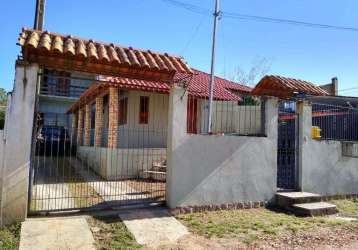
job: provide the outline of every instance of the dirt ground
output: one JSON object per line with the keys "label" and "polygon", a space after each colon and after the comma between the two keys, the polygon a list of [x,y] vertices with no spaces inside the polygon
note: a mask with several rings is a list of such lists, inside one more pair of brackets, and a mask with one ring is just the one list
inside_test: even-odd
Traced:
{"label": "dirt ground", "polygon": [[349,249],[354,250],[358,249],[358,230],[356,227],[352,228],[348,226],[331,230],[326,228],[304,233],[300,233],[296,235],[289,234],[274,238],[272,237],[260,237],[251,244],[248,245],[238,239],[230,238],[218,238],[214,237],[210,239],[199,235],[193,234],[184,237],[174,243],[164,243],[158,246],[150,246],[144,247],[141,249],[160,250],[222,250],[227,249],[231,250],[242,249],[300,249],[304,250],[309,249]]}
{"label": "dirt ground", "polygon": [[174,242],[162,242],[158,245],[144,246],[137,244],[133,236],[117,216],[105,216],[93,217],[89,221],[90,226],[97,243],[98,249],[134,249],[157,250],[198,250],[245,249],[350,249],[358,249],[358,221],[345,219],[340,216],[348,216],[352,218],[358,218],[358,200],[337,200],[332,202],[336,204],[339,210],[339,216],[311,217],[299,217],[277,210],[264,208],[236,210],[224,210],[180,215],[176,218],[187,227],[191,233]]}

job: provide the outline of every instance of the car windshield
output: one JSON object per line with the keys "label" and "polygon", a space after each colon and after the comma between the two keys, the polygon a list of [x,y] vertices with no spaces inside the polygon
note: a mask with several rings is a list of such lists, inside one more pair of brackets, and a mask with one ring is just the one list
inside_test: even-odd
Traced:
{"label": "car windshield", "polygon": [[42,134],[47,137],[51,137],[54,138],[59,137],[64,138],[66,133],[65,134],[65,129],[61,127],[44,127],[42,130]]}

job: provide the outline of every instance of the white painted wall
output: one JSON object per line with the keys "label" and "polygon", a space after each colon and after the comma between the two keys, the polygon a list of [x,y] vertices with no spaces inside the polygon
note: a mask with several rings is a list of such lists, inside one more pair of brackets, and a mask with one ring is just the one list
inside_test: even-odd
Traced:
{"label": "white painted wall", "polygon": [[38,72],[39,68],[36,64],[26,65],[17,62],[14,87],[10,101],[8,103],[8,110],[6,118],[5,130],[4,166],[1,174],[3,182],[1,188],[2,195],[1,204],[1,212],[2,224],[7,224],[26,219],[27,212],[28,192],[31,149],[34,116],[36,93],[36,89],[38,82]]}
{"label": "white painted wall", "polygon": [[166,148],[141,148],[121,149],[119,148],[113,149],[101,147],[88,147],[82,146],[78,148],[77,155],[82,161],[98,174],[107,180],[115,180],[133,178],[137,178],[142,175],[143,171],[151,169],[154,162],[160,162],[166,159]]}
{"label": "white painted wall", "polygon": [[311,131],[312,125],[312,106],[307,102],[303,102],[298,105],[298,110],[300,119],[299,122],[299,136],[300,163],[299,184],[302,191],[317,193],[330,196],[333,195],[337,195],[358,194],[358,158],[352,157],[344,156],[342,150],[342,142],[338,141],[330,141],[324,140],[320,141],[312,139]]}
{"label": "white painted wall", "polygon": [[[119,148],[166,148],[168,112],[168,95],[151,92],[131,91],[126,91],[120,98],[128,97],[128,101],[127,124],[119,126]],[[148,124],[139,124],[140,96],[149,96],[149,119]],[[108,119],[106,113],[103,119]],[[104,124],[107,128],[108,125]]]}
{"label": "white painted wall", "polygon": [[187,135],[186,130],[187,97],[184,90],[175,86],[171,91],[169,106],[167,178],[167,205],[171,208],[186,206],[205,205],[217,205],[240,202],[255,202],[272,201],[276,191],[277,169],[277,136],[278,110],[277,99],[273,98],[268,100],[266,106],[266,114],[265,129],[267,136],[262,137],[207,135]]}

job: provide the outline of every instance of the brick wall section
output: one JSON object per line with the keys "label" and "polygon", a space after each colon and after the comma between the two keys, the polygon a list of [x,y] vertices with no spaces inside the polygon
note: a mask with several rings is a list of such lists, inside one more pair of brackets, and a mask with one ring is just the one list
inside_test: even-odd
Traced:
{"label": "brick wall section", "polygon": [[76,140],[77,129],[78,113],[74,113],[72,116],[72,120],[71,133],[71,143],[72,141],[75,142],[74,140]]}
{"label": "brick wall section", "polygon": [[96,101],[95,124],[95,131],[94,146],[96,147],[100,147],[102,143],[103,129],[104,118],[103,113],[103,97],[98,97],[97,96]]}
{"label": "brick wall section", "polygon": [[77,145],[82,145],[83,128],[83,116],[84,112],[83,109],[80,109],[78,113],[78,117],[77,132]]}
{"label": "brick wall section", "polygon": [[113,87],[109,89],[109,115],[108,136],[108,147],[111,148],[117,148],[118,131],[119,103],[119,89],[117,88],[113,88]]}
{"label": "brick wall section", "polygon": [[91,105],[89,104],[88,103],[85,107],[85,113],[84,118],[85,116],[84,125],[84,146],[90,146],[90,139],[91,121]]}

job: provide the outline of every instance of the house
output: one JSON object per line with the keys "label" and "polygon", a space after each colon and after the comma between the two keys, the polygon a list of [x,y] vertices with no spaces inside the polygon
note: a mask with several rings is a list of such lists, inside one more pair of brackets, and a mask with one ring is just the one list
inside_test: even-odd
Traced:
{"label": "house", "polygon": [[[44,31],[25,29],[20,34],[19,43],[22,55],[16,62],[14,90],[9,99],[4,132],[0,130],[0,161],[3,175],[0,188],[3,194],[1,200],[2,224],[24,219],[27,215],[45,212],[101,209],[137,205],[155,205],[164,203],[173,210],[187,211],[192,209],[253,207],[262,206],[274,201],[277,190],[281,189],[321,193],[323,196],[357,194],[356,173],[357,160],[355,155],[356,141],[329,140],[312,138],[311,132],[315,111],[308,99],[313,97],[328,98],[329,92],[309,82],[277,76],[265,76],[254,89],[217,77],[215,83],[211,119],[212,133],[207,133],[209,113],[208,90],[209,74],[191,68],[182,57],[168,54],[84,39],[77,37]],[[342,112],[331,111],[323,114],[338,117]],[[328,120],[328,128],[334,126],[334,120]],[[345,107],[344,115],[348,109],[356,112],[356,108]],[[345,135],[349,135],[346,130],[341,130]]]}
{"label": "house", "polygon": [[[108,180],[136,178],[152,170],[154,165],[165,163],[166,159],[169,91],[174,83],[182,84],[188,90],[187,129],[189,133],[206,133],[207,129],[209,89],[210,75],[204,72],[190,68],[182,58],[165,53],[161,54],[156,52],[83,39],[78,37],[43,31],[24,29],[20,35],[19,42],[24,57],[29,61],[40,62],[40,75],[38,103],[38,134],[37,147],[42,148],[36,151],[39,156],[44,151],[52,155],[67,152],[61,145],[57,151],[53,141],[58,140],[70,141],[63,147],[77,147],[75,155],[99,175]],[[252,89],[246,86],[216,76],[214,89],[213,120],[213,133],[260,134],[262,129],[261,104],[256,97],[254,104],[247,104],[244,100]],[[250,119],[242,118],[250,115]]]}
{"label": "house", "polygon": [[[78,117],[79,125],[72,128],[77,135],[77,144],[80,157],[85,161],[104,178],[111,179],[125,175],[118,169],[123,169],[122,165],[126,164],[126,175],[138,175],[138,163],[143,154],[147,156],[145,162],[140,163],[140,171],[148,171],[153,162],[166,160],[165,152],[167,145],[168,107],[170,83],[158,81],[144,80],[121,77],[98,76],[97,80],[93,82],[90,86],[70,108],[69,113]],[[187,128],[190,133],[199,133],[198,128],[203,128],[206,121],[206,115],[202,115],[206,109],[208,94],[209,75],[199,70],[193,70],[193,74],[187,81],[187,89],[190,97],[188,101],[188,119]],[[231,91],[244,95],[250,92],[251,88],[217,77],[214,92],[215,105],[226,105],[230,103],[231,113],[233,112],[231,107],[239,107],[238,103],[244,99]],[[108,151],[112,152],[113,147],[116,151],[115,155],[117,163],[115,168],[99,160],[101,154],[107,154]],[[114,93],[118,99],[118,107],[111,109],[110,93]],[[110,112],[114,112],[115,125],[110,124]],[[90,116],[85,116],[86,109],[90,110]],[[83,116],[90,121],[83,122]],[[214,128],[219,128],[214,123]]]}

